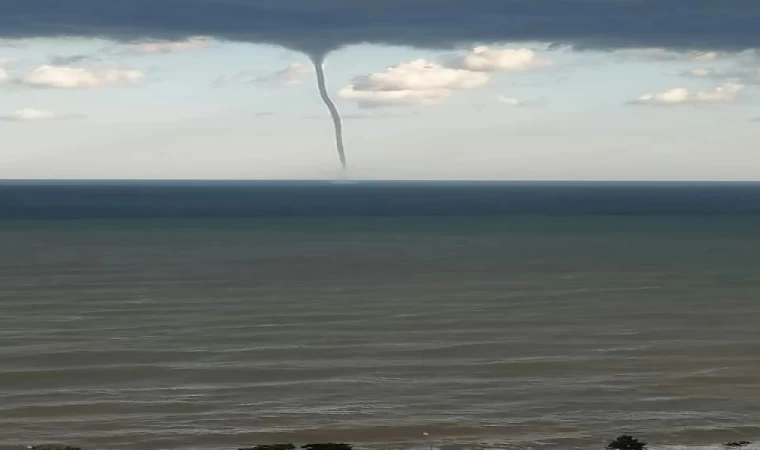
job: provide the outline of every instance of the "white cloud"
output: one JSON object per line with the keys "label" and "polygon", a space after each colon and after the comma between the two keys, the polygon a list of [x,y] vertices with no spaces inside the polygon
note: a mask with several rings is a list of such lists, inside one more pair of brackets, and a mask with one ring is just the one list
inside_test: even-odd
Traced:
{"label": "white cloud", "polygon": [[686,72],[686,75],[694,77],[703,78],[715,77],[717,73],[715,69],[709,68],[696,68],[690,70]]}
{"label": "white cloud", "polygon": [[507,96],[499,96],[497,100],[501,103],[506,104],[512,106],[516,106],[520,105],[521,101],[515,98]]}
{"label": "white cloud", "polygon": [[165,54],[186,51],[200,50],[205,48],[211,39],[201,36],[195,36],[183,40],[175,41],[161,41],[145,42],[132,45],[130,48],[131,52],[142,54]]}
{"label": "white cloud", "polygon": [[10,79],[10,74],[8,70],[2,67],[0,67],[0,82],[2,82],[6,81]]}
{"label": "white cloud", "polygon": [[515,107],[532,107],[543,106],[547,104],[546,99],[542,98],[527,100],[522,100],[512,97],[504,95],[500,95],[496,98],[498,102],[504,104]]}
{"label": "white cloud", "polygon": [[637,99],[637,103],[656,104],[673,104],[684,103],[688,101],[691,95],[687,88],[674,88],[663,92],[657,93],[650,93],[644,94]]}
{"label": "white cloud", "polygon": [[712,61],[724,56],[723,54],[718,52],[712,51],[694,51],[686,54],[691,59],[695,61]]}
{"label": "white cloud", "polygon": [[743,89],[744,85],[728,82],[730,83],[725,83],[712,91],[696,92],[693,96],[694,100],[700,102],[707,102],[711,103],[720,102],[734,102]]}
{"label": "white cloud", "polygon": [[[466,54],[450,59],[448,65],[431,62],[424,59],[420,59],[391,66],[384,71],[356,77],[350,85],[340,90],[339,95],[345,99],[357,101],[360,107],[372,107],[394,105],[429,105],[441,103],[455,91],[474,89],[484,86],[490,81],[492,72],[519,72],[547,66],[550,62],[539,57],[536,52],[528,48],[510,49],[492,49],[484,46],[476,47]],[[527,106],[529,102],[524,102],[519,106]]]}
{"label": "white cloud", "polygon": [[442,89],[420,90],[372,91],[370,90],[359,90],[352,86],[347,86],[339,91],[339,96],[345,99],[356,101],[362,107],[375,107],[397,105],[431,105],[440,103],[451,95],[452,90]]}
{"label": "white cloud", "polygon": [[26,108],[4,115],[0,115],[0,120],[5,121],[19,122],[28,121],[35,121],[55,119],[61,117],[49,111],[41,110],[30,108]]}
{"label": "white cloud", "polygon": [[685,88],[674,88],[663,92],[655,93],[648,93],[641,96],[632,103],[652,105],[673,105],[686,104],[709,103],[729,103],[736,100],[744,87],[743,85],[729,82],[727,82],[710,91],[704,91],[692,92]]}
{"label": "white cloud", "polygon": [[66,67],[46,65],[41,65],[17,81],[21,84],[33,87],[69,89],[78,88],[94,88],[112,84],[127,84],[136,83],[142,80],[144,76],[142,72],[135,70],[118,70],[114,69],[104,70],[91,70],[84,68]]}
{"label": "white cloud", "polygon": [[275,73],[275,79],[287,84],[299,84],[314,73],[314,68],[310,65],[306,65],[297,63]]}
{"label": "white cloud", "polygon": [[725,71],[718,71],[712,68],[697,68],[682,72],[682,75],[689,77],[726,80],[730,80],[738,83],[751,84],[760,83],[760,68],[750,67],[737,67],[733,69]]}
{"label": "white cloud", "polygon": [[[402,112],[397,111],[393,112],[364,112],[360,113],[346,114],[342,115],[342,118],[346,120],[353,120],[376,119],[385,119],[406,118],[414,116],[420,113],[417,111],[408,111]],[[324,118],[320,116],[319,119]]]}
{"label": "white cloud", "polygon": [[254,81],[257,82],[272,82],[287,85],[295,85],[300,83],[313,74],[314,71],[313,66],[299,63],[294,63],[287,67],[277,71],[257,77]]}
{"label": "white cloud", "polygon": [[250,71],[245,71],[232,74],[221,75],[214,83],[219,86],[223,86],[231,84],[271,83],[280,84],[290,86],[299,84],[312,75],[314,71],[313,66],[299,63],[294,63],[280,70],[263,74]]}
{"label": "white cloud", "polygon": [[487,84],[491,76],[487,73],[445,67],[439,64],[421,59],[412,61],[399,64],[388,68],[384,71],[356,77],[352,84],[340,90],[339,94],[342,98],[357,101],[360,106],[374,106],[406,104],[419,104],[426,105],[439,103],[451,95],[452,91],[478,88]]}
{"label": "white cloud", "polygon": [[454,61],[455,66],[469,71],[488,72],[495,72],[499,71],[508,72],[519,72],[544,67],[551,65],[550,61],[540,58],[535,51],[526,48],[512,49],[491,49],[485,46],[480,46],[473,49],[458,60]]}
{"label": "white cloud", "polygon": [[712,51],[695,51],[683,52],[675,51],[663,48],[634,48],[634,49],[615,50],[614,54],[625,58],[658,61],[713,61],[725,57],[727,53]]}
{"label": "white cloud", "polygon": [[491,79],[488,74],[459,69],[448,68],[436,63],[430,62],[423,59],[419,59],[409,62],[400,64],[387,68],[385,72],[380,72],[358,77],[354,81],[354,86],[360,90],[387,91],[448,89],[449,90],[472,89],[485,85]]}

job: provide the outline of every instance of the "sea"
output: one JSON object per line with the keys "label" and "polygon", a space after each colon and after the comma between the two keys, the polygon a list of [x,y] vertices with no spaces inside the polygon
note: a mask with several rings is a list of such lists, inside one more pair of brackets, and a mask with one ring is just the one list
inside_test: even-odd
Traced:
{"label": "sea", "polygon": [[622,433],[640,437],[654,449],[719,450],[726,441],[760,441],[760,183],[423,182],[5,181],[0,182],[0,449],[14,449],[49,442],[81,446],[87,450],[189,450],[234,449],[272,443],[348,442],[360,449],[578,449],[599,450]]}

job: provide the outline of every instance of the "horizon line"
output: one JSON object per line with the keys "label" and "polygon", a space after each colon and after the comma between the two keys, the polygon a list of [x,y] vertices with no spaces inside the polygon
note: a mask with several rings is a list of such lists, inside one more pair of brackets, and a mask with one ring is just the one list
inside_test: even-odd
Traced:
{"label": "horizon line", "polygon": [[505,179],[333,179],[329,178],[283,179],[243,179],[189,178],[0,178],[0,184],[35,183],[143,183],[283,183],[325,183],[337,185],[368,184],[381,183],[448,184],[590,184],[760,184],[760,180],[648,180],[634,179],[616,180],[598,179],[584,180],[562,179],[517,179],[513,180]]}

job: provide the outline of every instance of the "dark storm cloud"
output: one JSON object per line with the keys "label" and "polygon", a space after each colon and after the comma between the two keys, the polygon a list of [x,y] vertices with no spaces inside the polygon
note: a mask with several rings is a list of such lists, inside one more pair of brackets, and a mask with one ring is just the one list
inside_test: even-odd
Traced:
{"label": "dark storm cloud", "polygon": [[760,47],[760,1],[756,0],[64,0],[1,0],[0,5],[0,38],[55,36],[101,37],[118,40],[171,39],[200,35],[240,41],[275,44],[315,54],[349,44],[367,42],[429,47],[447,47],[474,42],[537,40],[593,48],[657,47],[737,50]]}

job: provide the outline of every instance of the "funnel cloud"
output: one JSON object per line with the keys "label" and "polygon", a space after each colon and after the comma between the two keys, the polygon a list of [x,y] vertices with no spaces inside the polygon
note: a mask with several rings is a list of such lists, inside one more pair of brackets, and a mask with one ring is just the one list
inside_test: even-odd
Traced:
{"label": "funnel cloud", "polygon": [[344,171],[347,169],[347,162],[344,147],[342,121],[339,111],[330,97],[326,85],[324,70],[324,57],[311,55],[311,60],[315,69],[319,93],[323,101],[329,110],[334,126],[335,138],[336,146],[341,165]]}

